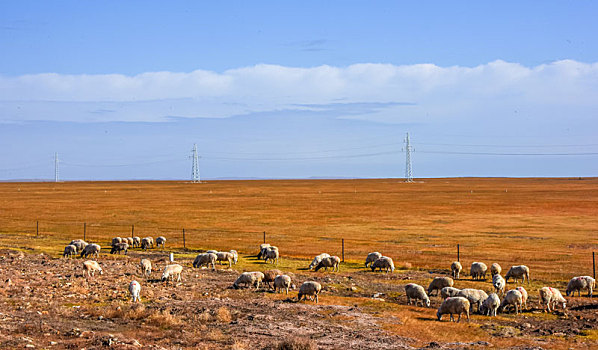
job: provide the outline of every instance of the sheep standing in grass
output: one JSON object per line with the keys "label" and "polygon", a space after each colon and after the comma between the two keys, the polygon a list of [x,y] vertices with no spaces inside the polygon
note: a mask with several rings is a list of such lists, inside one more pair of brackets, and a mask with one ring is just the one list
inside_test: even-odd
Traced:
{"label": "sheep standing in grass", "polygon": [[522,286],[514,288],[522,294],[522,310],[526,310],[527,308],[528,293],[527,292]]}
{"label": "sheep standing in grass", "polygon": [[260,251],[257,256],[257,258],[258,260],[262,259],[263,255],[265,251],[265,248],[270,247],[271,245],[267,243],[264,243],[260,245]]}
{"label": "sheep standing in grass", "polygon": [[[562,295],[558,289],[550,287],[544,287],[539,290],[539,302],[545,312],[552,312],[555,308],[557,304],[561,304],[563,311],[566,307],[566,299]],[[552,310],[550,309],[552,305]]]}
{"label": "sheep standing in grass", "polygon": [[449,297],[454,297],[458,295],[458,293],[462,290],[452,287],[445,287],[441,289],[440,294],[442,299],[445,299]]}
{"label": "sheep standing in grass", "polygon": [[481,262],[473,262],[470,269],[470,274],[474,280],[479,280],[486,279],[487,268],[486,264],[485,264]]}
{"label": "sheep standing in grass", "polygon": [[[451,287],[455,284],[454,283],[453,279],[449,277],[435,277],[429,285],[427,292],[431,296],[433,291],[437,290],[438,291],[445,287]],[[440,292],[435,293],[438,295],[439,293]]]}
{"label": "sheep standing in grass", "polygon": [[117,237],[113,238],[111,242],[111,246],[116,246],[114,245],[119,244],[123,242],[123,239],[120,237]]}
{"label": "sheep standing in grass", "polygon": [[154,241],[153,237],[149,236],[142,238],[142,247],[143,245],[143,241],[144,239],[147,243],[147,248],[154,248]]}
{"label": "sheep standing in grass", "polygon": [[112,248],[110,252],[110,254],[114,254],[116,253],[120,254],[123,250],[125,255],[127,254],[129,246],[128,243],[122,242],[124,243],[118,243],[112,246]]}
{"label": "sheep standing in grass", "polygon": [[451,264],[451,268],[452,276],[454,279],[459,279],[460,273],[462,270],[462,266],[460,262],[458,261],[456,261]]}
{"label": "sheep standing in grass", "polygon": [[415,302],[416,307],[419,300],[423,306],[430,307],[430,300],[423,287],[414,283],[410,283],[405,286],[405,293],[407,297],[408,304],[411,305],[411,300],[414,298]]}
{"label": "sheep standing in grass", "polygon": [[273,283],[276,277],[276,276],[284,274],[281,271],[277,269],[271,269],[273,270],[268,270],[263,272],[264,275],[263,282],[265,284],[270,288],[272,287],[271,283]]}
{"label": "sheep standing in grass", "polygon": [[395,269],[393,260],[389,257],[383,256],[382,257],[378,259],[370,266],[372,271],[374,271],[378,268],[380,272],[384,269],[386,273],[390,272],[394,272]]}
{"label": "sheep standing in grass", "polygon": [[[134,241],[133,237],[127,237],[126,239],[126,243],[130,246],[128,247],[133,247]],[[123,242],[125,242],[125,238],[123,238]]]}
{"label": "sheep standing in grass", "polygon": [[68,244],[76,246],[77,250],[77,252],[80,252],[89,244],[83,240],[79,239],[75,239],[77,240],[73,240]]}
{"label": "sheep standing in grass", "polygon": [[101,276],[103,274],[103,270],[100,266],[98,262],[91,260],[86,260],[83,264],[83,268],[87,275],[87,277],[93,277],[95,276],[95,272],[98,271]]}
{"label": "sheep standing in grass", "polygon": [[133,280],[129,285],[129,291],[131,295],[132,299],[131,301],[134,302],[136,302],[140,301],[140,293],[141,287],[139,283],[137,281]]}
{"label": "sheep standing in grass", "polygon": [[499,307],[499,311],[503,311],[509,307],[513,306],[517,315],[520,312],[522,304],[522,295],[518,290],[512,289],[514,290],[509,290],[503,298],[503,299]]}
{"label": "sheep standing in grass", "polygon": [[161,278],[162,282],[169,280],[167,279],[174,280],[176,277],[176,282],[180,282],[181,280],[181,275],[183,268],[181,265],[177,264],[172,264],[170,265],[166,265]]}
{"label": "sheep standing in grass", "polygon": [[234,256],[232,253],[228,252],[219,252],[216,254],[217,258],[216,261],[223,262],[228,262],[230,268],[232,267],[233,259],[234,261]]}
{"label": "sheep standing in grass", "polygon": [[211,264],[213,270],[215,270],[215,265],[217,257],[217,255],[212,253],[200,253],[202,254],[198,254],[194,260],[193,265],[194,268],[198,268],[205,265],[209,268]]}
{"label": "sheep standing in grass", "polygon": [[365,266],[366,268],[378,259],[382,257],[382,254],[378,252],[372,252],[368,254],[365,261]]}
{"label": "sheep standing in grass", "polygon": [[64,250],[63,257],[66,258],[66,257],[73,258],[71,257],[77,254],[77,247],[74,245],[70,244],[66,246]]}
{"label": "sheep standing in grass", "polygon": [[469,315],[470,305],[469,301],[465,298],[461,297],[450,297],[443,301],[439,308],[437,312],[437,317],[440,322],[442,315],[446,314],[450,314],[450,321],[454,321],[454,313],[459,315],[457,322],[460,322],[461,315],[462,313],[466,314],[469,323]]}
{"label": "sheep standing in grass", "polygon": [[141,249],[146,250],[150,248],[151,246],[151,240],[147,237],[146,237],[141,240],[141,244],[140,245]]}
{"label": "sheep standing in grass", "polygon": [[140,247],[141,243],[141,238],[137,236],[136,236],[132,238],[133,240],[132,247]]}
{"label": "sheep standing in grass", "polygon": [[279,252],[277,247],[272,246],[265,249],[265,253],[262,256],[267,264],[268,262],[269,261],[270,261],[274,264],[278,264],[279,256]]}
{"label": "sheep standing in grass", "polygon": [[97,258],[99,257],[99,253],[101,249],[101,247],[99,245],[95,244],[88,244],[83,250],[80,255],[81,257],[85,257],[86,258],[91,255]]}
{"label": "sheep standing in grass", "polygon": [[156,245],[157,247],[161,245],[163,249],[164,249],[166,241],[166,238],[162,236],[160,236],[156,238]]}
{"label": "sheep standing in grass", "polygon": [[229,253],[231,253],[233,256],[233,264],[235,264],[236,265],[238,261],[238,252],[235,250],[230,250]]}
{"label": "sheep standing in grass", "polygon": [[332,271],[339,271],[340,259],[338,256],[330,256],[332,257],[323,258],[317,266],[316,265],[315,271],[317,271],[322,268],[323,268],[327,271],[328,268],[332,268]]}
{"label": "sheep standing in grass", "polygon": [[288,295],[289,288],[291,288],[291,279],[292,278],[287,275],[279,275],[275,277],[274,282],[274,288],[276,292],[280,291],[285,290],[287,295]]}
{"label": "sheep standing in grass", "polygon": [[236,289],[240,288],[241,283],[242,284],[246,286],[255,286],[257,290],[265,277],[265,276],[262,272],[256,271],[252,272],[245,272],[240,275],[234,283],[233,286]]}
{"label": "sheep standing in grass", "polygon": [[149,277],[151,276],[152,266],[151,261],[148,259],[141,259],[140,264],[142,275]]}
{"label": "sheep standing in grass", "polygon": [[315,303],[319,302],[318,296],[322,288],[320,283],[313,281],[305,281],[300,287],[300,289],[298,295],[298,302],[302,300],[302,298],[307,299],[308,295],[310,298],[314,297],[315,299]]}
{"label": "sheep standing in grass", "polygon": [[487,293],[482,290],[470,288],[466,288],[461,290],[457,295],[457,296],[466,298],[470,303],[470,312],[474,312],[473,311],[474,304],[477,306],[477,310],[479,313],[481,305],[488,297]]}
{"label": "sheep standing in grass", "polygon": [[578,292],[578,296],[581,296],[581,290],[586,289],[588,290],[588,297],[593,297],[593,289],[596,283],[595,279],[589,276],[579,276],[571,279],[567,285],[566,294],[568,296],[572,295],[576,291]]}
{"label": "sheep standing in grass", "polygon": [[504,294],[504,290],[506,285],[506,282],[504,278],[499,274],[495,274],[492,278],[492,283],[497,293],[501,295]]}
{"label": "sheep standing in grass", "polygon": [[321,253],[323,254],[320,254],[315,257],[314,258],[308,268],[310,271],[316,267],[322,260],[322,259],[330,257],[330,255],[326,253]]}
{"label": "sheep standing in grass", "polygon": [[487,316],[497,316],[497,311],[500,305],[500,300],[497,294],[495,293],[491,293],[483,302],[480,308],[480,313],[484,314]]}
{"label": "sheep standing in grass", "polygon": [[499,276],[502,270],[501,266],[497,263],[493,263],[490,268],[491,274],[491,276],[497,275],[498,274]]}
{"label": "sheep standing in grass", "polygon": [[527,266],[523,265],[518,265],[520,266],[512,266],[508,271],[505,277],[506,283],[511,278],[515,279],[515,283],[517,283],[518,279],[521,278],[523,283],[524,283],[526,278],[529,286],[530,281],[529,276],[529,269]]}

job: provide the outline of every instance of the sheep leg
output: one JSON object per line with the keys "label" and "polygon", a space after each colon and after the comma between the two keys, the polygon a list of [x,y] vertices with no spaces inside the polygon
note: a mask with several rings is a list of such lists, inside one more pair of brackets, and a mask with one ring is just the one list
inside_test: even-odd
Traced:
{"label": "sheep leg", "polygon": [[315,296],[315,300],[316,304],[319,302],[318,295],[317,293]]}

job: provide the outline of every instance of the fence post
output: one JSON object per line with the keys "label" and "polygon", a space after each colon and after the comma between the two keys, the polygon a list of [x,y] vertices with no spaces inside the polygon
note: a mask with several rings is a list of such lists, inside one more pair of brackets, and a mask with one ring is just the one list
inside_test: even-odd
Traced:
{"label": "fence post", "polygon": [[183,227],[182,231],[183,239],[183,245],[184,249],[186,249],[186,245],[185,234],[185,230]]}
{"label": "fence post", "polygon": [[36,237],[40,236],[39,235],[39,221],[36,221]]}
{"label": "fence post", "polygon": [[461,245],[457,244],[457,261],[460,262],[460,246]]}
{"label": "fence post", "polygon": [[266,233],[264,230],[263,235],[263,243],[266,243]]}
{"label": "fence post", "polygon": [[342,262],[346,261],[345,260],[345,250],[344,237],[342,240]]}
{"label": "fence post", "polygon": [[134,235],[134,223],[132,226],[131,232],[131,236],[133,239]]}
{"label": "fence post", "polygon": [[83,239],[85,242],[86,238],[86,223],[84,223],[84,230],[83,234],[84,232],[84,238]]}
{"label": "fence post", "polygon": [[596,271],[595,256],[595,252],[592,252],[593,268],[593,277],[595,281],[596,278]]}

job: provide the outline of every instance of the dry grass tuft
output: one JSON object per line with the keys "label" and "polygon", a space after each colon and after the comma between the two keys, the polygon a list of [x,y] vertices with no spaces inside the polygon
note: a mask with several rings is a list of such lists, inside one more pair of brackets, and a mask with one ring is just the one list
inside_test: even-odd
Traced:
{"label": "dry grass tuft", "polygon": [[319,348],[314,341],[310,339],[306,338],[295,337],[291,337],[291,338],[284,340],[273,346],[269,346],[264,348],[266,350],[315,350]]}
{"label": "dry grass tuft", "polygon": [[228,308],[224,306],[222,306],[216,310],[215,315],[216,320],[220,322],[227,323],[231,322],[232,318],[231,314]]}
{"label": "dry grass tuft", "polygon": [[156,310],[150,314],[147,318],[147,323],[164,329],[166,329],[183,324],[181,320],[171,313],[169,309],[167,309],[160,311]]}

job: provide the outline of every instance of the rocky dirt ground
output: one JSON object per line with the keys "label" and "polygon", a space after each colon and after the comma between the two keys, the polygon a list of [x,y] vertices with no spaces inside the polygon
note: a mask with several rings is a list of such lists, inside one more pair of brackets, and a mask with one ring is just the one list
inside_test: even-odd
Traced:
{"label": "rocky dirt ground", "polygon": [[[155,252],[148,253],[130,252],[127,257],[103,255],[99,259],[106,273],[88,280],[84,277],[80,259],[69,260],[11,250],[1,250],[0,255],[0,348],[97,349],[184,349],[188,348],[249,349],[277,348],[300,349],[339,349],[486,348],[588,348],[597,346],[598,298],[569,298],[568,309],[551,315],[542,314],[534,301],[524,315],[492,318],[473,316],[471,323],[458,325],[435,321],[435,309],[440,303],[439,297],[432,298],[432,308],[428,309],[406,305],[402,286],[409,282],[427,279],[430,272],[406,270],[387,275],[363,271],[346,273],[318,273],[300,270],[291,275],[296,285],[308,279],[320,281],[324,287],[319,304],[308,301],[296,302],[297,289],[287,295],[274,293],[266,288],[237,290],[230,287],[240,272],[220,265],[216,271],[204,269],[191,269],[191,259],[177,261],[186,267],[182,282],[165,284],[159,280],[161,270],[167,263],[163,253]],[[452,336],[427,337],[421,328],[444,327],[449,333],[468,330],[475,334],[458,341]],[[149,257],[155,266],[151,280],[140,277],[137,267],[141,253]],[[142,284],[142,303],[132,304],[126,287],[134,278]]]}

